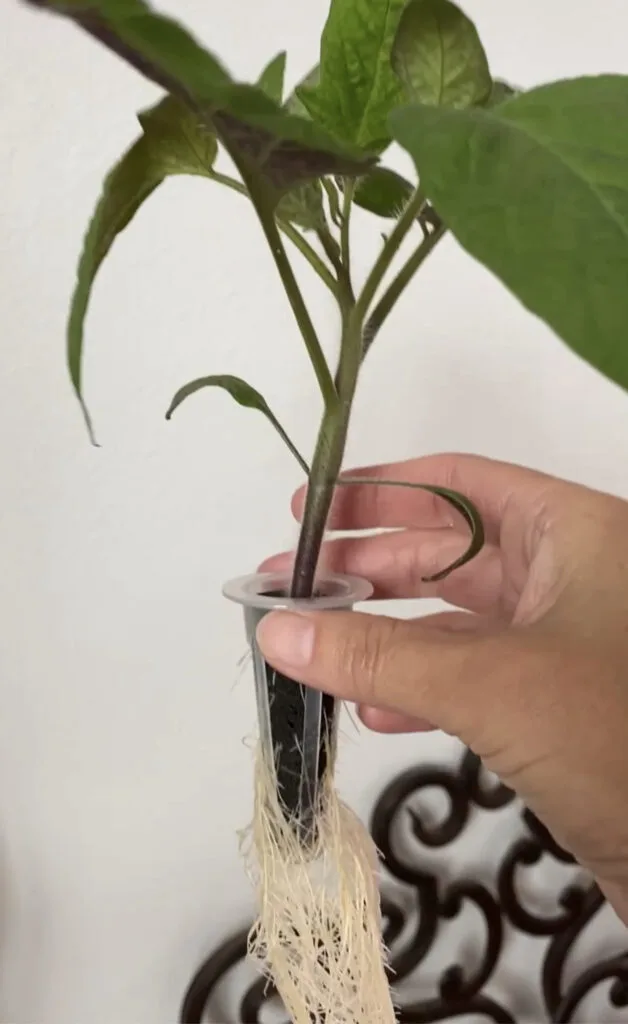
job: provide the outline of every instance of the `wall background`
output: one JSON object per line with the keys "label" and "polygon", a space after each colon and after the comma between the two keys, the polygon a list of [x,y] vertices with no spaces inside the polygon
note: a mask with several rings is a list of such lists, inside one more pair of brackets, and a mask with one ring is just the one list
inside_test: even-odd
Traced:
{"label": "wall background", "polygon": [[[287,500],[299,477],[269,428],[219,394],[200,396],[167,425],[162,417],[173,391],[187,379],[208,372],[242,373],[264,392],[307,451],[319,413],[315,384],[252,213],[238,197],[202,180],[172,180],[151,199],[102,270],[88,323],[87,392],[102,449],[90,449],[66,377],[63,354],[65,317],[80,242],[105,172],[135,135],[134,111],[154,101],[155,89],[61,21],[34,14],[14,1],[4,5],[0,53],[0,474],[0,1019],[18,1024],[127,1021],[156,1024],[174,1020],[182,991],[199,958],[249,916],[250,900],[238,857],[235,833],[250,813],[250,757],[242,742],[255,719],[252,687],[235,668],[244,646],[238,612],[219,597],[223,580],[252,569],[264,555],[295,540]],[[628,496],[625,468],[628,398],[583,365],[449,240],[439,251],[374,348],[363,376],[348,461],[371,461],[447,449],[468,450],[525,463]],[[581,72],[627,71],[628,9],[622,0],[590,0],[533,0],[517,5],[469,1],[497,73],[525,86]],[[170,0],[166,7],[186,22],[244,78],[251,78],[277,49],[287,47],[291,82],[312,65],[327,2]],[[453,745],[441,737],[380,738],[348,731],[339,769],[343,792],[364,813],[393,771],[420,758],[450,755]],[[333,345],[333,318],[321,292],[309,287],[319,321]],[[378,242],[376,225],[363,222],[360,255]]]}

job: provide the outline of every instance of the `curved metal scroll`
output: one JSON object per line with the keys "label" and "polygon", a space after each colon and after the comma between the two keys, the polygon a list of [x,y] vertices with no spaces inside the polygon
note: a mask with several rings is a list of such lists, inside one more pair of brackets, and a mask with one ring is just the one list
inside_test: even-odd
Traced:
{"label": "curved metal scroll", "polygon": [[[400,1024],[431,1024],[470,1016],[503,1024],[515,1024],[522,1009],[522,988],[529,1011],[524,1016],[559,1024],[578,1021],[588,998],[605,984],[609,1006],[628,1011],[628,938],[625,952],[592,960],[575,976],[569,965],[572,950],[604,906],[604,898],[594,882],[571,879],[553,894],[557,910],[549,914],[531,908],[522,893],[521,876],[545,857],[568,870],[574,862],[528,809],[521,810],[517,837],[509,841],[498,864],[496,881],[448,880],[439,866],[436,874],[433,852],[448,847],[468,832],[475,811],[494,812],[515,804],[515,796],[501,784],[485,786],[480,761],[468,751],[457,769],[434,766],[413,767],[399,776],[384,789],[372,813],[371,832],[381,855],[385,878],[382,899],[386,943],[391,951],[390,974]],[[197,971],[186,992],[180,1016],[180,1024],[199,1024],[213,1020],[238,1024],[262,1024],[266,1008],[277,996],[272,984],[260,977],[246,984],[230,1014],[213,1003],[224,979],[246,958],[247,932],[243,930],[212,953]],[[483,921],[481,937],[474,931],[475,961],[479,946],[482,958],[471,966],[457,951],[455,961],[437,971],[426,969],[445,927],[472,907]],[[519,934],[534,937],[542,946],[540,986],[536,978],[516,979],[517,992],[494,985],[509,942]],[[417,798],[436,787],[448,800],[447,813],[434,825],[417,806]],[[424,995],[424,973],[432,980],[432,993]],[[628,1012],[612,1019],[628,1021]]]}

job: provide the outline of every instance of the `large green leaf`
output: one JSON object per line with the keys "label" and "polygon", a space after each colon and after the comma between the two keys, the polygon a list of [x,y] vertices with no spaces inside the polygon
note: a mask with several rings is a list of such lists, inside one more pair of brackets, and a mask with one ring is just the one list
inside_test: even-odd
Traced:
{"label": "large green leaf", "polygon": [[89,418],[82,399],[82,364],[84,323],[94,280],[99,268],[117,236],[130,222],[141,205],[161,182],[170,175],[185,174],[211,176],[212,165],[216,155],[216,139],[185,105],[173,97],[167,97],[155,106],[138,116],[144,133],[124,155],[108,176],[85,239],[78,268],[68,327],[68,364],[72,381],[89,425]]}
{"label": "large green leaf", "polygon": [[321,40],[320,75],[318,84],[301,86],[298,95],[314,119],[340,139],[369,151],[379,151],[386,146],[390,138],[387,120],[389,112],[402,101],[403,95],[400,83],[391,67],[391,49],[405,0],[331,0],[331,7]]}
{"label": "large green leaf", "polygon": [[306,474],[309,474],[309,468],[297,449],[264,398],[256,389],[240,378],[230,375],[212,375],[197,379],[183,386],[175,395],[166,414],[166,419],[170,419],[177,408],[189,397],[199,391],[211,387],[218,387],[228,392],[235,401],[242,406],[256,410],[262,413],[273,426]]}
{"label": "large green leaf", "polygon": [[461,244],[498,276],[531,311],[545,320],[574,351],[622,386],[628,389],[628,286],[628,131],[628,76],[606,75],[558,82],[524,93],[490,110],[474,109],[461,111],[415,106],[395,112],[390,121],[395,136],[414,158],[425,192]]}
{"label": "large green leaf", "polygon": [[171,19],[153,12],[142,0],[26,0],[32,4],[68,16],[89,33],[170,93],[179,97],[212,122],[239,165],[245,160],[249,172],[261,177],[279,193],[303,181],[325,173],[354,174],[364,169],[365,158],[313,122],[289,113],[257,87],[237,85],[218,60],[209,53],[184,29]]}
{"label": "large green leaf", "polygon": [[392,52],[392,64],[404,85],[407,99],[436,106],[465,107],[486,101],[493,85],[486,55],[474,25],[466,15],[450,0],[411,0],[401,17]]}
{"label": "large green leaf", "polygon": [[286,64],[286,54],[284,50],[278,54],[264,69],[259,79],[257,84],[260,89],[275,102],[281,105],[283,101],[284,83]]}

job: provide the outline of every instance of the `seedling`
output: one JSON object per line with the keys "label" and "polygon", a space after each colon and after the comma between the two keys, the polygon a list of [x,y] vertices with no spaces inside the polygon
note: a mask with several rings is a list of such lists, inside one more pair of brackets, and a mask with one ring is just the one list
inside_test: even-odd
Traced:
{"label": "seedling", "polygon": [[[268,419],[307,475],[308,487],[290,594],[295,600],[313,597],[321,545],[335,488],[353,483],[340,475],[351,411],[361,368],[393,308],[448,230],[579,354],[620,385],[628,387],[628,348],[623,341],[628,311],[628,79],[614,74],[556,82],[525,93],[494,77],[475,26],[451,0],[333,0],[321,40],[320,61],[291,96],[284,96],[285,53],[273,58],[254,85],[235,82],[222,63],[175,22],[152,11],[142,0],[27,0],[65,16],[165,90],[161,101],[139,114],[141,135],[110,173],[84,242],[68,327],[68,368],[91,435],[92,427],[82,387],[84,324],[94,279],[113,242],[151,193],[170,175],[193,174],[241,194],[257,215],[311,362],[323,401],[323,413],[310,465],[260,393],[250,383],[224,373],[198,378],[176,392],[167,415],[201,389],[218,387]],[[334,1020],[393,1019],[384,974],[373,966],[379,956],[377,917],[370,890],[359,890],[349,926],[330,896],[316,925],[318,903],[304,904],[307,926],[290,924],[290,893],[283,893],[285,918],[262,932],[263,953],[277,976],[279,962],[289,965],[278,982],[296,1020],[325,1020],[333,1006]],[[313,842],[333,731],[333,702],[319,699],[315,760],[300,744],[311,696],[303,686],[268,671],[267,683],[276,734],[270,737],[278,806],[303,849]],[[304,258],[337,303],[340,345],[337,366],[329,366],[293,270],[286,244]],[[373,230],[384,238],[369,273],[357,282],[352,265],[352,214],[357,206],[373,214]],[[423,486],[465,518],[472,534],[465,554],[433,578],[440,578],[475,556],[484,542],[481,518],[464,496],[430,484],[412,485],[399,481],[388,486]],[[380,162],[393,139],[411,154],[418,178],[411,183]],[[220,148],[231,158],[233,176],[215,167]],[[315,765],[315,779],[302,786],[305,760]],[[395,267],[401,244],[412,242],[410,257]],[[345,858],[343,879],[350,885],[352,860]],[[354,954],[351,967],[342,966],[348,950]],[[359,876],[369,878],[368,857]]]}
{"label": "seedling", "polygon": [[[284,97],[285,53],[278,53],[253,85],[235,82],[222,63],[175,22],[152,11],[143,0],[28,0],[65,16],[165,90],[163,99],[138,115],[142,133],[108,176],[84,243],[69,320],[67,353],[71,378],[91,435],[93,431],[82,388],[84,325],[96,273],[115,239],[154,190],[170,175],[193,174],[240,193],[257,215],[316,376],[324,409],[310,466],[260,393],[248,382],[224,373],[194,379],[175,394],[167,416],[200,389],[218,387],[268,419],[307,475],[308,487],[290,594],[299,600],[312,596],[321,545],[335,487],[353,482],[340,475],[351,410],[361,367],[392,310],[448,229],[579,353],[620,384],[628,383],[628,348],[620,343],[628,316],[628,200],[628,137],[620,129],[628,112],[628,79],[613,75],[555,83],[524,94],[494,76],[475,26],[452,0],[333,0],[321,40],[320,61],[290,96]],[[293,271],[286,243],[304,259],[337,302],[340,340],[338,366],[330,367]],[[355,206],[370,211],[383,241],[370,272],[358,283],[352,270],[351,219]],[[475,556],[483,544],[482,523],[464,496],[424,484],[464,516],[472,534],[467,551],[437,579]],[[393,139],[406,148],[417,166],[418,182],[410,182],[380,162]],[[292,722],[299,738],[307,692],[295,690],[293,706],[275,705],[276,715]],[[279,784],[290,814],[310,813],[314,808],[298,808],[285,777]],[[231,159],[234,175],[217,170],[215,161],[221,147]],[[414,249],[401,266],[394,266],[401,244],[411,241]],[[329,737],[322,715],[319,741],[322,751]]]}

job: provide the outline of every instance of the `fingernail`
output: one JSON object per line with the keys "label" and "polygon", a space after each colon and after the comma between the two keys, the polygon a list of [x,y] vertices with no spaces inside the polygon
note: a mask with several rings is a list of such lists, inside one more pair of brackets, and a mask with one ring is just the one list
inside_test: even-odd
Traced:
{"label": "fingernail", "polygon": [[306,667],[311,661],[314,647],[314,624],[305,616],[288,612],[272,612],[263,619],[257,629],[257,638],[260,648],[267,660],[298,668]]}

